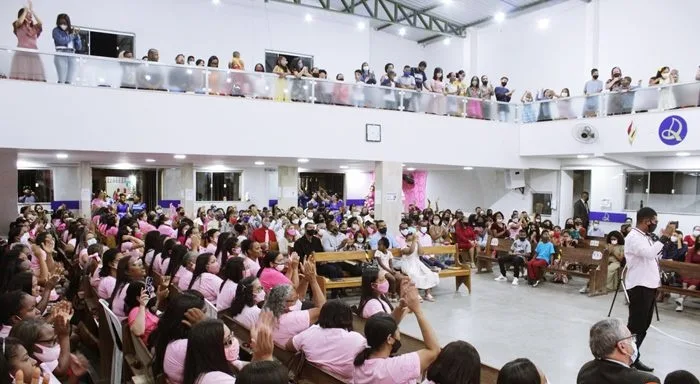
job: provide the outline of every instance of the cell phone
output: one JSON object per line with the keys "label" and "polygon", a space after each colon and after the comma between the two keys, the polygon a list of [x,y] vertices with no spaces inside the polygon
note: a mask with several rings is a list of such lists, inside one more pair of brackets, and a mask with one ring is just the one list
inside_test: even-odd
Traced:
{"label": "cell phone", "polygon": [[680,227],[679,226],[679,221],[672,221],[669,223],[675,225],[676,228]]}

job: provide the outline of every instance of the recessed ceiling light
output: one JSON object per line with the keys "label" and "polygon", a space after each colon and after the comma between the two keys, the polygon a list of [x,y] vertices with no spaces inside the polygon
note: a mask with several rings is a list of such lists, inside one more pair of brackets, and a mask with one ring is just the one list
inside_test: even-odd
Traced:
{"label": "recessed ceiling light", "polygon": [[150,158],[148,158],[144,160],[148,163],[156,162],[155,161],[157,160]]}
{"label": "recessed ceiling light", "polygon": [[499,23],[504,21],[506,16],[505,13],[501,12],[497,12],[494,16],[494,20]]}
{"label": "recessed ceiling light", "polygon": [[349,169],[349,166],[345,165],[342,165],[338,168],[343,169]]}
{"label": "recessed ceiling light", "polygon": [[547,18],[542,18],[544,19],[540,19],[537,21],[537,25],[539,29],[543,29],[543,30],[548,28],[550,24],[550,20]]}
{"label": "recessed ceiling light", "polygon": [[129,169],[134,168],[134,165],[126,162],[119,162],[121,163],[117,163],[112,167],[119,169]]}
{"label": "recessed ceiling light", "polygon": [[365,28],[365,23],[363,21],[359,21],[357,24],[358,31],[359,30],[364,30]]}
{"label": "recessed ceiling light", "polygon": [[409,171],[415,171],[416,169],[417,168],[410,167],[406,169]]}
{"label": "recessed ceiling light", "polygon": [[228,169],[225,165],[219,164],[215,164],[213,165],[212,165],[205,167],[205,169],[213,171],[223,171]]}
{"label": "recessed ceiling light", "polygon": [[177,159],[185,159],[186,157],[186,155],[182,154],[178,154],[174,155],[174,158]]}
{"label": "recessed ceiling light", "polygon": [[577,155],[577,158],[580,159],[585,159],[589,157],[588,155],[584,155],[580,154],[582,155]]}
{"label": "recessed ceiling light", "polygon": [[446,38],[443,40],[443,44],[446,45],[450,45],[451,41],[451,39],[450,38]]}
{"label": "recessed ceiling light", "polygon": [[212,3],[215,5],[219,5],[221,1],[219,0],[212,0]]}
{"label": "recessed ceiling light", "polygon": [[58,153],[57,155],[56,153],[56,158],[61,159],[66,159],[68,158],[68,154],[64,153]]}
{"label": "recessed ceiling light", "polygon": [[311,14],[306,14],[305,17],[305,21],[308,22],[312,22],[313,20],[313,18]]}
{"label": "recessed ceiling light", "polygon": [[462,168],[465,170],[473,170],[473,167],[471,167],[467,166],[467,167]]}
{"label": "recessed ceiling light", "polygon": [[403,164],[402,162],[402,167],[405,167],[406,165],[407,164]]}
{"label": "recessed ceiling light", "polygon": [[310,160],[305,158],[301,158],[297,160],[300,163],[308,163],[309,161]]}
{"label": "recessed ceiling light", "polygon": [[406,34],[406,28],[403,27],[399,29],[398,34],[401,36],[405,36]]}
{"label": "recessed ceiling light", "polygon": [[265,162],[263,161],[255,161],[254,164],[259,166],[260,165],[265,165]]}
{"label": "recessed ceiling light", "polygon": [[684,157],[690,156],[690,152],[679,152],[675,154],[677,155],[675,156]]}

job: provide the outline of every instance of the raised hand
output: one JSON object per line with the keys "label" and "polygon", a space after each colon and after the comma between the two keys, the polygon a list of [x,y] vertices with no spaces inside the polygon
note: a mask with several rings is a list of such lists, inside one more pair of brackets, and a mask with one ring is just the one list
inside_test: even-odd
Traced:
{"label": "raised hand", "polygon": [[145,288],[142,288],[140,294],[139,298],[139,302],[141,306],[145,307],[150,299],[149,295]]}
{"label": "raised hand", "polygon": [[191,308],[186,311],[184,317],[186,318],[182,320],[182,323],[190,327],[190,328],[207,318],[206,314],[202,310],[198,308]]}
{"label": "raised hand", "polygon": [[[44,374],[42,378],[40,367],[34,368],[31,380],[31,384],[50,384],[50,378],[49,373]],[[25,383],[24,377],[24,373],[22,370],[18,370],[14,376],[14,383]]]}
{"label": "raised hand", "polygon": [[253,349],[254,360],[272,360],[272,356],[274,345],[272,335],[275,324],[275,319],[271,311],[267,311],[261,312],[257,322],[253,326],[251,329],[251,345]]}
{"label": "raised hand", "polygon": [[414,284],[410,284],[406,289],[405,297],[406,303],[408,307],[411,311],[416,312],[420,311],[421,307],[420,306],[421,299],[417,289]]}
{"label": "raised hand", "polygon": [[296,268],[299,266],[300,262],[300,258],[296,252],[292,252],[290,260],[292,268]]}

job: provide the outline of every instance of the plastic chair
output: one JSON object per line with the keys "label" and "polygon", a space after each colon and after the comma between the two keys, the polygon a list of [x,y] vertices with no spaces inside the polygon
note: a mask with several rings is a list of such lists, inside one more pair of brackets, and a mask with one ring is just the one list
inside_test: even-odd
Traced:
{"label": "plastic chair", "polygon": [[109,307],[109,303],[105,299],[100,299],[99,302],[103,308],[107,319],[110,333],[113,341],[113,346],[111,373],[112,383],[121,383],[122,374],[123,358],[122,343],[123,331],[121,322],[117,316],[113,313]]}

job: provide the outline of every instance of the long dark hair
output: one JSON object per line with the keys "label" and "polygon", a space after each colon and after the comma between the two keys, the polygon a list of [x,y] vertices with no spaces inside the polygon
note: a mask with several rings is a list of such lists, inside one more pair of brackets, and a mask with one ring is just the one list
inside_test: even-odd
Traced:
{"label": "long dark hair", "polygon": [[163,246],[163,242],[161,239],[161,234],[156,229],[147,233],[144,239],[144,258],[147,253],[151,251],[154,251],[153,257],[157,254],[162,252]]}
{"label": "long dark hair", "polygon": [[326,302],[321,308],[319,316],[318,324],[321,328],[328,329],[335,328],[344,329],[348,331],[353,331],[353,316],[351,308],[343,302],[337,299]]}
{"label": "long dark hair", "polygon": [[169,276],[173,278],[179,269],[183,265],[185,258],[186,253],[187,255],[188,250],[185,246],[180,244],[176,244],[172,249],[170,260],[167,268],[162,275]]}
{"label": "long dark hair", "polygon": [[110,271],[111,265],[115,260],[118,254],[120,253],[118,249],[112,248],[105,251],[102,256],[102,266],[98,275],[103,278],[110,276]]}
{"label": "long dark hair", "polygon": [[358,367],[363,365],[370,355],[382,346],[387,341],[387,337],[394,335],[398,328],[397,324],[393,317],[385,313],[377,313],[368,319],[365,325],[365,335],[368,347],[361,351],[354,360],[353,364]]}
{"label": "long dark hair", "polygon": [[20,290],[30,295],[33,295],[33,280],[34,274],[30,271],[25,271],[14,275],[7,284],[5,288],[9,291]]}
{"label": "long dark hair", "polygon": [[261,266],[257,273],[257,277],[260,277],[262,273],[265,268],[273,268],[274,270],[274,267],[270,267],[270,264],[273,263],[279,254],[279,252],[275,251],[267,251],[267,252],[259,263]]}
{"label": "long dark hair", "polygon": [[171,341],[188,338],[189,327],[183,323],[185,312],[190,309],[194,308],[203,309],[205,305],[203,296],[198,291],[186,291],[172,299],[160,319],[156,328],[149,337],[148,342],[148,346],[154,348],[154,354],[152,366],[153,375],[156,377],[163,373],[163,362],[166,349],[168,345]]}
{"label": "long dark hair", "polygon": [[[238,243],[238,239],[229,232],[225,232],[220,235],[217,245],[217,252],[216,256],[221,258],[221,263],[226,264],[229,259],[234,255],[234,249]],[[222,240],[223,236],[226,235],[226,238]]]}
{"label": "long dark hair", "polygon": [[257,277],[253,276],[248,276],[240,281],[237,287],[234,299],[229,309],[229,312],[232,317],[239,315],[245,307],[251,307],[255,305],[255,295],[253,291],[253,282],[257,280]]}
{"label": "long dark hair", "polygon": [[[214,235],[220,231],[217,229],[210,229],[204,233],[202,237],[204,241],[205,241],[207,246],[211,243],[213,242]],[[218,243],[217,245],[217,250],[218,248]]]}
{"label": "long dark hair", "polygon": [[19,257],[21,252],[16,249],[10,249],[0,260],[0,292],[5,292],[8,284],[12,277],[17,274],[21,272],[20,266],[23,261]]}
{"label": "long dark hair", "polygon": [[122,290],[126,284],[130,283],[131,279],[128,275],[129,266],[131,261],[131,257],[126,256],[119,260],[117,267],[116,283],[111,296],[109,300],[110,308],[113,310],[112,304],[114,299]]}
{"label": "long dark hair", "polygon": [[389,305],[390,309],[393,310],[393,307],[385,297],[374,290],[371,285],[376,282],[379,275],[379,269],[377,268],[368,267],[363,270],[362,274],[361,295],[360,302],[358,306],[358,315],[362,316],[363,310],[365,306],[370,300],[375,299],[382,299],[385,303]]}
{"label": "long dark hair", "polygon": [[190,331],[188,337],[188,343],[184,366],[183,384],[194,384],[199,376],[206,373],[219,371],[227,374],[233,377],[233,372],[226,358],[224,351],[224,324],[221,320],[215,319],[208,319],[196,324]]}
{"label": "long dark hair", "polygon": [[[442,81],[443,79],[444,74],[443,70],[439,67],[437,67],[434,69],[433,80],[437,80]],[[438,73],[440,73],[442,74],[438,80]]]}
{"label": "long dark hair", "polygon": [[500,369],[497,380],[497,384],[540,384],[541,378],[536,366],[528,358],[519,358],[507,363]]}
{"label": "long dark hair", "polygon": [[124,300],[124,312],[127,316],[132,309],[140,306],[140,302],[141,290],[146,288],[145,283],[139,281],[135,281],[130,283],[128,289],[127,287],[126,294]]}
{"label": "long dark hair", "polygon": [[228,260],[224,267],[222,276],[223,280],[221,285],[219,291],[221,291],[228,280],[230,280],[237,284],[239,284],[243,278],[245,268],[244,264],[243,259],[239,257],[235,257]]}
{"label": "long dark hair", "polygon": [[57,18],[56,25],[59,26],[60,24],[61,19],[65,19],[68,28],[67,28],[66,32],[70,34],[73,33],[73,29],[70,18],[67,14],[63,13],[62,13],[57,16]]}
{"label": "long dark hair", "polygon": [[435,383],[442,384],[447,384],[451,383],[460,384],[480,384],[481,363],[480,357],[476,349],[470,344],[464,341],[455,341],[448,344],[443,348],[435,361],[430,366],[427,371],[427,379]]}
{"label": "long dark hair", "polygon": [[224,233],[220,233],[217,243],[217,247],[215,253],[216,258],[217,256],[217,260],[221,260],[222,265],[226,263],[226,260],[228,260],[228,254],[225,261],[224,259],[223,252],[224,250],[225,252],[225,245],[228,240],[232,237],[232,233],[230,232],[222,232]]}
{"label": "long dark hair", "polygon": [[195,263],[195,268],[193,272],[192,278],[189,284],[188,289],[192,289],[194,282],[200,277],[202,273],[206,272],[206,270],[210,257],[214,255],[211,253],[203,253],[198,256]]}
{"label": "long dark hair", "polygon": [[[177,240],[172,238],[169,238],[164,242],[161,254],[161,262],[170,257],[173,247],[177,244]],[[149,277],[153,275],[153,263],[154,265],[153,261],[149,267],[148,273]],[[154,260],[156,255],[158,254],[154,254]]]}
{"label": "long dark hair", "polygon": [[272,361],[265,360],[261,361],[254,361],[246,365],[236,378],[236,384],[258,384],[262,383],[267,384],[286,384],[289,382],[288,375],[288,371],[286,367],[278,361]]}

